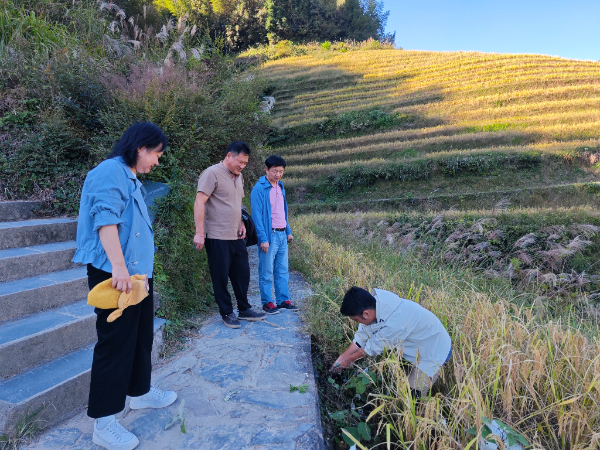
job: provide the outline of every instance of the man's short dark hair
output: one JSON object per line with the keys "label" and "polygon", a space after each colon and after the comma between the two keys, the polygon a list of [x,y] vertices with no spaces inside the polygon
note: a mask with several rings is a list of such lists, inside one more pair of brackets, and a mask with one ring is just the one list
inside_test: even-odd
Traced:
{"label": "man's short dark hair", "polygon": [[226,155],[230,153],[233,155],[231,156],[236,156],[239,154],[244,154],[249,156],[251,154],[251,150],[247,143],[239,141],[233,141],[228,146],[226,151]]}
{"label": "man's short dark hair", "polygon": [[362,316],[364,311],[370,309],[376,309],[376,299],[366,290],[359,287],[353,286],[346,293],[343,300],[340,311],[343,316]]}
{"label": "man's short dark hair", "polygon": [[268,169],[270,169],[273,167],[281,167],[285,168],[286,164],[285,160],[281,157],[276,155],[271,155],[265,160],[265,164]]}

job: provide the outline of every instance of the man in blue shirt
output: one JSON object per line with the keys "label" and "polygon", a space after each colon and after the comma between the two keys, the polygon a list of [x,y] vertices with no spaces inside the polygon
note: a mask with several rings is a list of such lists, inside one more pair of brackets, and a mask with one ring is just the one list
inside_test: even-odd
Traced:
{"label": "man in blue shirt", "polygon": [[[288,222],[288,210],[284,187],[281,181],[286,165],[284,159],[278,156],[272,155],[265,160],[266,175],[260,178],[251,192],[251,209],[259,242],[259,286],[263,311],[268,314],[278,314],[280,310],[285,309],[297,312],[298,308],[289,299],[288,242],[294,240]],[[271,291],[273,278],[275,283],[276,306],[272,300]]]}

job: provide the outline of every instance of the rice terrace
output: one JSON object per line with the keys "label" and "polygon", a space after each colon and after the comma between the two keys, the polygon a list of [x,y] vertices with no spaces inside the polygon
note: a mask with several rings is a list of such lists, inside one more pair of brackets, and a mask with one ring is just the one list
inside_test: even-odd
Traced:
{"label": "rice terrace", "polygon": [[[177,441],[192,449],[223,418],[249,444],[243,449],[308,449],[298,442],[316,428],[326,450],[524,450],[590,450],[600,448],[600,62],[531,54],[402,50],[384,30],[388,15],[379,0],[255,0],[141,1],[1,0],[0,11],[0,450],[14,450],[33,444],[48,429],[86,410],[95,318],[84,299],[89,293],[86,267],[72,264],[82,188],[88,172],[106,159],[127,126],[149,121],[169,139],[141,179],[149,198],[155,296],[152,364],[165,370],[171,362],[205,364],[187,351],[202,338],[211,339],[215,354],[235,359],[233,365],[213,358],[198,370],[183,367],[176,377],[186,389],[193,376],[207,397],[179,399],[176,417],[160,411],[145,423],[170,449]],[[265,173],[265,158],[276,154],[286,161],[284,181],[292,238],[284,236],[295,283],[303,288],[299,317],[287,310],[262,330],[258,320],[242,330],[225,329],[217,315],[207,256],[193,243],[198,175],[221,160],[230,142],[253,148],[243,172],[244,207],[250,209],[252,188]],[[427,395],[416,396],[409,384],[410,367],[399,348],[361,359],[341,373],[327,371],[353,339],[357,323],[339,313],[345,292],[353,286],[388,290],[435,313],[452,338],[451,355]],[[273,383],[283,381],[284,393],[265,383],[248,394],[229,388],[248,371],[254,383],[268,354],[274,367],[298,367],[293,351],[305,351],[309,368],[287,392],[288,374],[281,370]],[[63,378],[37,374],[40,387],[19,378],[66,356],[77,363],[64,364]],[[294,4],[312,18],[309,26],[293,27],[281,11]],[[266,390],[272,415],[255,427],[242,414],[262,407]],[[78,444],[42,448],[95,448],[88,431],[69,428]],[[211,449],[235,449],[239,443],[228,431],[216,436]],[[310,396],[314,424],[286,413],[304,406]],[[275,423],[296,439],[290,448],[277,441],[284,433],[267,427]],[[249,350],[250,330],[262,340],[260,350]],[[226,414],[209,410],[211,399],[230,409]],[[253,273],[254,300],[260,300],[259,281]],[[240,363],[252,353],[254,367]],[[262,255],[254,248],[253,270]],[[293,319],[301,332],[286,330]],[[283,405],[292,393],[297,404]],[[288,360],[274,362],[280,350]],[[42,340],[60,328],[60,336]],[[273,334],[283,339],[271,346]],[[140,448],[153,448],[150,438]]]}

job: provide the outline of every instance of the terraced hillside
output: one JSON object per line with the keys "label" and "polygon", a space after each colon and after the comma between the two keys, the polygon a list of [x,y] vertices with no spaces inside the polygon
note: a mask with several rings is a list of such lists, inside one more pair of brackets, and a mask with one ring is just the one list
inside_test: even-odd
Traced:
{"label": "terraced hillside", "polygon": [[531,55],[417,52],[387,49],[335,51],[308,46],[303,55],[267,62],[264,67],[276,104],[273,113],[272,151],[288,161],[284,180],[293,212],[293,227],[297,238],[290,254],[294,265],[310,278],[316,293],[304,315],[325,362],[346,346],[352,334],[352,323],[339,316],[339,304],[347,286],[382,287],[419,302],[437,314],[453,336],[453,355],[430,399],[415,400],[407,390],[407,378],[397,353],[367,361],[372,379],[360,385],[361,370],[321,383],[322,417],[330,449],[346,449],[359,440],[358,448],[413,448],[417,449],[486,448],[481,440],[485,419],[501,419],[513,433],[538,449],[594,449],[600,441],[600,391],[596,388],[600,373],[600,256],[600,63]]}
{"label": "terraced hillside", "polygon": [[[302,210],[345,209],[423,204],[430,208],[488,208],[506,196],[514,206],[550,207],[597,204],[597,183],[600,179],[596,165],[600,159],[600,63],[531,55],[420,52],[385,49],[338,52],[316,52],[269,62],[266,68],[276,102],[273,114],[281,146],[277,151],[290,163],[285,178],[293,203],[303,203]],[[345,129],[334,129],[344,120],[353,119]],[[305,137],[306,142],[298,143],[298,137]],[[378,127],[382,116],[387,122]]]}

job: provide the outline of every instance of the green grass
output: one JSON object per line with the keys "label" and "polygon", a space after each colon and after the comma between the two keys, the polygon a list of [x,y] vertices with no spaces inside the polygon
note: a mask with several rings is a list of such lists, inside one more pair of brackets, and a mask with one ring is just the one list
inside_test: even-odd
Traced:
{"label": "green grass", "polygon": [[37,16],[34,11],[26,11],[23,7],[19,9],[14,8],[12,4],[5,2],[0,7],[0,55],[6,55],[9,47],[18,46],[12,49],[13,53],[20,46],[28,47],[27,50],[48,55],[53,51],[60,48],[70,48],[75,47],[77,41],[76,37],[70,34],[65,26],[58,24],[52,23],[41,16]]}

